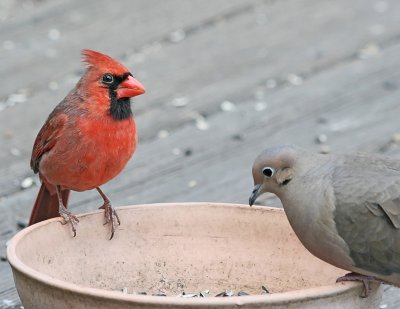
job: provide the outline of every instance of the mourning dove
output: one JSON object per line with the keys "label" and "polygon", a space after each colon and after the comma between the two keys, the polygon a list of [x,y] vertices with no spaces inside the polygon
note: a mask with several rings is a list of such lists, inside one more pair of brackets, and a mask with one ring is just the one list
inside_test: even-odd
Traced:
{"label": "mourning dove", "polygon": [[254,181],[254,188],[248,203],[252,206],[261,193],[270,192],[276,194],[280,199],[290,224],[303,245],[315,256],[337,267],[354,272],[338,280],[360,280],[364,282],[366,295],[368,295],[368,280],[376,280],[400,286],[400,160],[368,154],[341,155],[312,153],[292,145],[284,145],[265,150],[256,158],[252,170]]}

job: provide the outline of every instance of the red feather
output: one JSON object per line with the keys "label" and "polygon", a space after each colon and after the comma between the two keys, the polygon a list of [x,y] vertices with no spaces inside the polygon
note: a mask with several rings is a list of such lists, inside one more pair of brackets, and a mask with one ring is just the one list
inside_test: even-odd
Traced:
{"label": "red feather", "polygon": [[[144,88],[138,81],[133,78],[126,67],[110,57],[95,51],[84,49],[82,54],[87,65],[87,70],[76,86],[54,110],[49,116],[36,138],[31,157],[31,168],[38,173],[43,182],[32,212],[30,224],[55,216],[58,212],[58,208],[64,209],[60,214],[71,221],[74,233],[77,219],[65,209],[68,200],[69,190],[82,191],[96,188],[100,191],[99,187],[119,174],[133,154],[136,147],[136,128],[129,104],[129,97],[144,93]],[[101,193],[109,216],[108,220],[112,225],[112,236],[114,232],[113,219],[117,216],[103,193]],[[113,117],[111,106],[126,109],[125,117]],[[113,85],[108,84],[103,81],[103,77],[106,73],[114,75]],[[60,194],[65,205],[58,205],[57,188],[61,188]]]}

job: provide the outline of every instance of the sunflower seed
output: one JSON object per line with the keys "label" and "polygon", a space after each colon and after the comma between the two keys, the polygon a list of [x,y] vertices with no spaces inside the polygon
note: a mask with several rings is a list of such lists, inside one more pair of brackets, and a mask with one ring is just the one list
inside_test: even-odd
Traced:
{"label": "sunflower seed", "polygon": [[269,293],[268,289],[264,286],[260,287],[262,288],[262,290],[261,294],[269,294]]}
{"label": "sunflower seed", "polygon": [[24,179],[23,180],[20,185],[22,189],[26,189],[32,186],[34,182],[32,177],[27,177]]}
{"label": "sunflower seed", "polygon": [[184,30],[183,29],[179,29],[175,31],[174,31],[169,34],[169,38],[170,42],[174,43],[178,43],[184,40],[186,36],[186,34]]}
{"label": "sunflower seed", "polygon": [[300,76],[292,73],[287,76],[287,78],[288,82],[293,85],[297,86],[302,84],[303,82],[303,78]]}
{"label": "sunflower seed", "polygon": [[59,40],[59,39],[61,35],[60,31],[58,29],[54,28],[48,31],[48,37],[49,39],[54,41]]}
{"label": "sunflower seed", "polygon": [[221,104],[221,110],[226,112],[233,111],[236,109],[236,105],[233,103],[229,101],[223,101]]}
{"label": "sunflower seed", "polygon": [[327,138],[328,139],[326,134],[320,134],[315,138],[317,139],[315,139],[318,144],[323,144],[327,142]]}
{"label": "sunflower seed", "polygon": [[173,106],[177,108],[185,107],[188,104],[189,100],[187,97],[177,97],[173,99],[171,103],[172,105]]}

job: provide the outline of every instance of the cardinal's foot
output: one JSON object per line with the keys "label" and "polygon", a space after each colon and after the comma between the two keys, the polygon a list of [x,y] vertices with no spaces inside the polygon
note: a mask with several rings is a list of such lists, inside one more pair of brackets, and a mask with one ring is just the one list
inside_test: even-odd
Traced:
{"label": "cardinal's foot", "polygon": [[363,283],[364,287],[363,293],[360,296],[364,298],[368,297],[370,295],[371,291],[370,282],[387,283],[384,281],[376,278],[372,276],[368,276],[360,274],[353,272],[352,272],[347,274],[344,276],[340,277],[335,281],[337,282],[350,281],[360,281]]}
{"label": "cardinal's foot", "polygon": [[76,235],[76,226],[79,222],[79,219],[69,211],[65,208],[61,208],[59,211],[60,216],[64,219],[64,223],[62,224],[66,224],[69,222],[71,223],[71,227],[74,235],[72,236],[75,237]]}
{"label": "cardinal's foot", "polygon": [[110,241],[113,237],[116,229],[116,222],[119,226],[120,224],[120,220],[118,215],[114,208],[112,207],[110,202],[109,201],[105,201],[105,203],[99,208],[105,210],[104,213],[106,222],[103,224],[111,224],[111,232]]}

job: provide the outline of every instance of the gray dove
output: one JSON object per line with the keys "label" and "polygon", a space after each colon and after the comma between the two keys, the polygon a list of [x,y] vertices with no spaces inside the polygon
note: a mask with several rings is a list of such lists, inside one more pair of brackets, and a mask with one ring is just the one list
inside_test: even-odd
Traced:
{"label": "gray dove", "polygon": [[284,145],[264,150],[255,160],[252,170],[254,181],[254,188],[249,200],[250,207],[262,193],[269,192],[276,194],[280,198],[290,224],[303,245],[315,256],[335,266],[352,272],[337,281],[357,280],[364,282],[366,297],[369,292],[368,281],[378,281],[400,286],[400,160],[368,154],[341,155],[312,153],[293,145]]}

